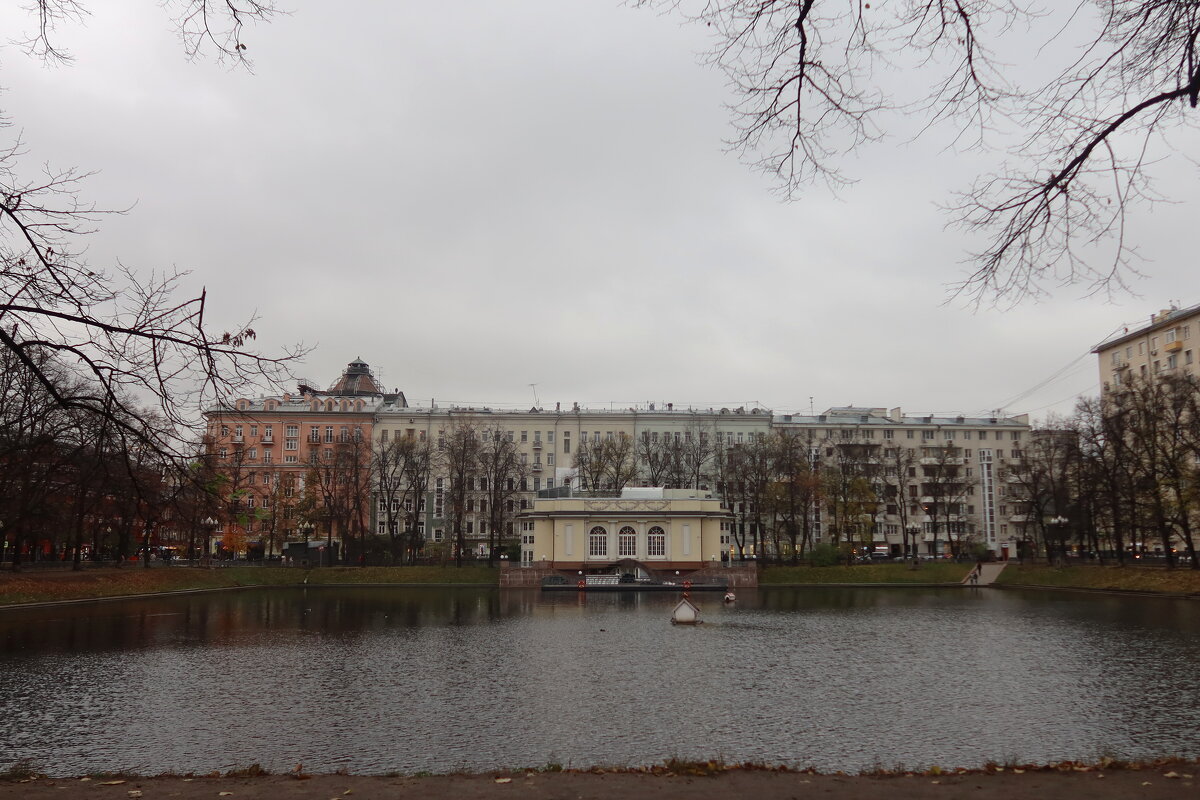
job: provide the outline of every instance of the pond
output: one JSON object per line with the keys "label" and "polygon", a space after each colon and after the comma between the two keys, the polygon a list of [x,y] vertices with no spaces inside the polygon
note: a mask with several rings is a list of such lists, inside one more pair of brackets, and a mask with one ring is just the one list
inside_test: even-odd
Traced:
{"label": "pond", "polygon": [[203,594],[0,612],[0,769],[21,758],[49,774],[203,772],[260,764],[267,769],[370,773],[470,770],[545,766],[646,765],[672,758],[753,761],[851,771],[879,767],[975,766],[995,762],[1200,754],[1200,602],[1170,599],[981,589],[764,589],[744,592],[728,607],[715,595],[696,594],[704,625],[671,626],[675,595],[549,593],[487,589],[321,588]]}

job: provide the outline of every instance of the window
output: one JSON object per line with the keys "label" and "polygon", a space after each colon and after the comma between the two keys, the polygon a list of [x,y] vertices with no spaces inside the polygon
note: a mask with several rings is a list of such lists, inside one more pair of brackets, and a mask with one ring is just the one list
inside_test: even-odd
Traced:
{"label": "window", "polygon": [[313,443],[319,443],[320,439],[320,431],[319,427],[313,427],[309,433],[309,441]]}
{"label": "window", "polygon": [[911,439],[915,438],[914,437],[914,431],[910,429],[905,431],[906,435],[906,438]]}
{"label": "window", "polygon": [[603,557],[607,556],[607,531],[601,526],[597,526],[592,528],[589,534],[589,555],[593,557]]}
{"label": "window", "polygon": [[222,425],[220,429],[220,437],[225,438],[229,436],[229,429],[227,425]]}
{"label": "window", "polygon": [[665,557],[665,547],[666,539],[665,532],[660,526],[654,526],[649,529],[647,537],[647,554],[651,557]]}
{"label": "window", "polygon": [[522,429],[520,436],[520,442],[524,443],[528,441],[528,432]]}
{"label": "window", "polygon": [[220,448],[219,453],[219,459],[226,459],[228,456],[228,452],[227,448]]}
{"label": "window", "polygon": [[263,465],[269,465],[273,463],[272,451],[268,449],[269,450],[264,450],[263,457]]}
{"label": "window", "polygon": [[385,443],[388,441],[389,433],[388,429],[382,429],[380,436],[380,441]]}
{"label": "window", "polygon": [[299,437],[299,425],[287,425],[285,429],[285,433],[287,437]]}
{"label": "window", "polygon": [[636,556],[636,532],[632,527],[626,526],[621,528],[618,534],[618,557],[632,557]]}
{"label": "window", "polygon": [[273,426],[269,425],[264,426],[263,439],[264,442],[269,442],[273,440]]}
{"label": "window", "polygon": [[922,440],[933,440],[935,432],[932,430],[922,430]]}
{"label": "window", "polygon": [[972,437],[972,432],[969,430],[965,430],[962,432],[964,440],[970,440]]}
{"label": "window", "polygon": [[978,434],[978,438],[981,442],[987,439],[987,431],[979,431]]}
{"label": "window", "polygon": [[247,456],[248,460],[252,461],[257,460],[258,456],[258,452],[257,448],[249,448]]}
{"label": "window", "polygon": [[1012,441],[1020,441],[1021,435],[1019,431],[1012,431],[1010,437]]}
{"label": "window", "polygon": [[546,462],[548,466],[553,466],[555,462],[555,458],[554,453],[550,452],[546,456],[547,461]]}
{"label": "window", "polygon": [[333,426],[325,426],[325,436],[324,441],[327,443],[332,443],[334,440],[334,430]]}
{"label": "window", "polygon": [[570,436],[569,432],[565,432],[563,436],[563,454],[570,454],[571,450],[571,443]]}
{"label": "window", "polygon": [[894,438],[894,430],[888,429],[883,430],[883,438],[886,440],[890,440]]}
{"label": "window", "polygon": [[295,455],[285,455],[285,464],[294,464],[298,463],[298,457]]}

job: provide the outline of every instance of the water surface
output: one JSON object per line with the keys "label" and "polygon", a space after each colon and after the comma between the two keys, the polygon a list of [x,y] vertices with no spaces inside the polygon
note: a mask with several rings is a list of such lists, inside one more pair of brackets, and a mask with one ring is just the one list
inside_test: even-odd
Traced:
{"label": "water surface", "polygon": [[1200,754],[1200,604],[1179,600],[979,589],[762,589],[724,607],[718,595],[696,594],[705,624],[693,628],[668,624],[674,595],[504,592],[488,589],[315,588],[246,591],[0,612],[0,766],[23,757],[49,773],[207,771],[258,763],[277,772],[303,762],[306,770],[373,773],[561,765],[649,765],[671,757],[758,761],[852,771],[877,766],[979,765],[989,760],[1035,761]]}

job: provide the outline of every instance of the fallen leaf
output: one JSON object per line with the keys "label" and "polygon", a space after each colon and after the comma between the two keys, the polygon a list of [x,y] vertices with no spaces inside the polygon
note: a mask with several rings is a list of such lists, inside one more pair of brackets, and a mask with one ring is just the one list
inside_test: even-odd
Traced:
{"label": "fallen leaf", "polygon": [[115,785],[121,785],[127,782],[124,780],[114,780],[102,782],[98,785],[108,786]]}
{"label": "fallen leaf", "polygon": [[131,798],[138,798],[142,797],[142,791],[138,790],[130,790],[127,795]]}
{"label": "fallen leaf", "polygon": [[494,783],[500,784],[504,784],[511,783],[512,779],[508,777],[502,778],[496,778]]}
{"label": "fallen leaf", "polygon": [[1148,786],[1152,785],[1151,782],[1145,781],[1147,782],[1142,782],[1141,786]]}
{"label": "fallen leaf", "polygon": [[1024,774],[1026,770],[1022,769],[1015,769],[1012,771],[1016,774]]}
{"label": "fallen leaf", "polygon": [[1173,771],[1171,771],[1164,774],[1163,777],[1170,779],[1177,779],[1181,776],[1179,774]]}
{"label": "fallen leaf", "polygon": [[226,791],[218,792],[219,796],[232,796],[233,794],[232,792]]}
{"label": "fallen leaf", "polygon": [[938,780],[934,780],[930,782],[933,784],[940,784],[940,781]]}

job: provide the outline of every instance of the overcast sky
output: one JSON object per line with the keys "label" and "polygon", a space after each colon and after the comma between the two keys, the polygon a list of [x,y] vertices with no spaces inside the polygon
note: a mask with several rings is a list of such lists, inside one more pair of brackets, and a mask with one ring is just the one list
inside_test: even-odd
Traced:
{"label": "overcast sky", "polygon": [[[722,74],[699,63],[707,44],[704,30],[611,0],[427,3],[404,0],[292,1],[293,13],[245,33],[254,74],[186,58],[166,12],[153,0],[95,0],[84,23],[65,26],[57,36],[76,58],[70,67],[47,67],[10,45],[0,50],[0,106],[26,142],[26,163],[95,170],[84,191],[97,205],[133,209],[104,223],[89,245],[93,265],[191,269],[190,288],[208,287],[213,325],[229,327],[255,313],[263,350],[301,342],[315,348],[296,372],[327,385],[357,356],[413,402],[532,406],[535,389],[542,405],[624,406],[652,401],[699,407],[759,402],[782,413],[849,404],[971,414],[997,409],[1040,417],[1098,389],[1093,344],[1170,303],[1199,303],[1193,256],[1199,186],[1194,162],[1175,160],[1159,187],[1179,203],[1136,212],[1130,230],[1147,262],[1132,295],[1088,299],[1077,287],[1013,310],[972,309],[948,298],[946,286],[961,277],[969,237],[948,230],[937,205],[970,181],[979,160],[951,152],[935,137],[912,144],[895,138],[873,146],[848,166],[859,182],[835,196],[819,185],[791,204],[772,195],[770,182],[724,151],[730,97]],[[31,29],[33,19],[5,3],[0,24],[6,38]],[[1060,379],[1028,392],[1069,366]]]}

